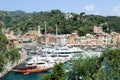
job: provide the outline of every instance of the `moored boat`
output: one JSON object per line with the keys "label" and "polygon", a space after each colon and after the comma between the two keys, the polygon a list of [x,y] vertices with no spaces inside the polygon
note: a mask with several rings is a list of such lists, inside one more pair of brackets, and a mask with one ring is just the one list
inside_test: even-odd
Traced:
{"label": "moored boat", "polygon": [[32,60],[31,60],[27,62],[26,66],[21,66],[13,70],[12,71],[25,74],[33,73],[37,73],[46,71],[50,70],[53,66],[53,65],[43,61],[35,62]]}
{"label": "moored boat", "polygon": [[51,69],[51,67],[45,68],[46,67],[41,68],[37,68],[37,66],[32,66],[26,67],[27,66],[23,67],[20,67],[14,70],[12,70],[12,71],[25,74],[28,73],[26,74],[33,73],[43,72]]}

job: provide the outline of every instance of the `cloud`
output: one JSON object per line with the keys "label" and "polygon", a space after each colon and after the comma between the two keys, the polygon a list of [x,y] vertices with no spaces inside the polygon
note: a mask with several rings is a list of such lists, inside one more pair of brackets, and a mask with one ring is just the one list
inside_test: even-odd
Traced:
{"label": "cloud", "polygon": [[114,15],[120,16],[120,5],[117,6],[116,6],[112,9],[112,13],[114,13]]}
{"label": "cloud", "polygon": [[86,7],[85,5],[85,10],[89,11],[94,10],[94,5],[87,5]]}

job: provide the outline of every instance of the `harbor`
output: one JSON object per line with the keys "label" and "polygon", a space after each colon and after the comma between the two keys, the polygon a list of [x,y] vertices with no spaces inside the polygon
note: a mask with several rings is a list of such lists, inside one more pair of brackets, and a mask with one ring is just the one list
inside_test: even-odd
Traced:
{"label": "harbor", "polygon": [[[70,58],[73,58],[73,57],[76,58],[81,55],[83,56],[81,57],[85,57],[89,56],[87,57],[97,56],[99,57],[101,53],[101,52],[90,51],[89,49],[89,51],[85,51],[80,49],[81,51],[79,53],[75,53],[74,51],[74,54],[71,50],[71,54],[69,50],[69,54],[59,54],[61,53],[54,55],[56,54],[52,54],[55,56],[51,56],[53,55],[49,53],[47,57],[47,60],[51,63],[60,62],[64,63],[64,64],[66,71],[69,71],[70,67],[70,65],[66,62],[72,59]],[[21,73],[17,73],[13,71],[8,72],[5,76],[3,76],[0,80],[42,80],[43,75],[46,74],[50,74],[52,73],[52,69],[48,70],[44,72],[37,73],[33,73],[27,74],[25,75]],[[23,63],[14,68],[12,69],[15,69],[20,66],[24,66],[28,63],[32,60],[36,60],[38,57],[38,60],[42,61],[41,60],[45,61],[46,59],[46,57],[45,57],[47,49],[45,52],[44,51],[43,49],[44,54],[45,53],[45,55],[41,54],[43,55],[41,55],[39,54],[36,59],[36,53],[32,53],[34,52],[30,53],[29,54],[26,60],[27,61],[21,62]],[[28,51],[28,45],[26,50],[26,47],[24,52],[30,51],[31,52],[30,49],[30,47]],[[63,50],[62,52],[65,53],[64,51],[66,50],[65,46],[64,49],[62,48],[58,48]],[[68,55],[72,55],[72,57],[71,56]]]}
{"label": "harbor", "polygon": [[[39,42],[39,36],[37,33],[36,36],[35,41],[30,41],[25,39],[25,40],[23,39],[22,43],[19,44],[18,49],[20,49],[21,57],[24,58],[25,61],[21,64],[18,66],[14,68],[4,76],[0,79],[3,80],[10,80],[8,79],[17,80],[42,80],[42,76],[45,74],[50,74],[52,73],[52,69],[56,63],[64,63],[65,66],[68,66],[68,69],[65,68],[65,69],[68,73],[69,69],[69,66],[65,63],[73,59],[78,59],[80,57],[86,58],[88,57],[92,58],[94,56],[100,57],[102,49],[99,48],[99,51],[97,51],[98,47],[97,49],[98,46],[93,46],[87,45],[89,46],[84,46],[74,45],[76,44],[69,45],[65,42],[67,42],[67,39],[64,37],[63,36],[58,38],[57,29],[56,31],[56,38],[53,42],[55,43],[48,43],[48,40],[46,34],[44,36],[44,42]],[[31,75],[32,79],[28,77],[30,77]],[[39,30],[39,25],[38,28]],[[36,76],[38,77],[33,77]],[[40,30],[37,32],[39,32]],[[96,48],[93,48],[94,47]],[[17,77],[14,77],[15,76]]]}
{"label": "harbor", "polygon": [[[3,76],[0,80],[42,80],[43,75],[47,74],[51,74],[52,73],[52,69],[44,72],[38,73],[33,73],[25,75],[20,73],[17,73],[12,71],[8,72],[5,76]],[[70,67],[67,63],[64,64],[66,68],[66,71],[68,71]],[[21,63],[23,64],[19,65],[20,67],[21,65],[24,66],[25,64],[26,63]]]}
{"label": "harbor", "polygon": [[0,11],[0,80],[120,80],[120,0],[97,0],[99,1],[91,0],[75,0],[77,1],[69,0],[70,1],[64,0],[58,0],[60,1],[54,0],[32,0],[26,1],[28,0],[1,0]]}

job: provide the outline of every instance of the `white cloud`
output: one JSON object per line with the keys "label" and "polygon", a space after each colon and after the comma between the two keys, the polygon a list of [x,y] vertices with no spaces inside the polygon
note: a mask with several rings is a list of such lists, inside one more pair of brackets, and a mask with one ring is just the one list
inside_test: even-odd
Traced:
{"label": "white cloud", "polygon": [[89,11],[94,10],[94,5],[89,5],[85,6],[85,9]]}
{"label": "white cloud", "polygon": [[115,15],[120,16],[120,4],[119,6],[115,6],[112,10],[112,13]]}

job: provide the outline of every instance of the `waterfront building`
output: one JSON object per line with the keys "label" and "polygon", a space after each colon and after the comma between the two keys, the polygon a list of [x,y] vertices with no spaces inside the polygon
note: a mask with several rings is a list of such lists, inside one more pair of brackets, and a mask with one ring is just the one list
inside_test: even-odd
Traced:
{"label": "waterfront building", "polygon": [[73,33],[69,35],[66,35],[67,38],[65,39],[67,39],[66,42],[66,43],[70,45],[74,45],[79,43],[78,39],[79,37],[77,33]]}
{"label": "waterfront building", "polygon": [[87,42],[86,38],[84,37],[86,36],[81,36],[80,39],[80,43],[79,44],[83,46],[85,46]]}
{"label": "waterfront building", "polygon": [[25,37],[23,38],[28,38],[32,40],[33,41],[37,40],[36,39],[36,32],[34,30],[30,30],[23,35]]}
{"label": "waterfront building", "polygon": [[32,41],[36,41],[36,38],[38,42],[45,43],[45,36],[46,36],[46,42],[47,44],[51,44],[55,43],[56,44],[60,44],[61,40],[61,38],[65,38],[66,40],[66,44],[71,45],[82,45],[87,46],[85,45],[93,46],[91,45],[95,46],[94,45],[98,46],[111,45],[120,44],[120,34],[113,32],[112,32],[109,34],[102,31],[104,30],[100,27],[94,26],[93,32],[95,33],[93,34],[87,34],[84,36],[78,36],[78,34],[76,33],[69,34],[65,35],[65,34],[60,35],[48,34],[44,35],[46,34],[42,35],[44,34],[41,34],[40,27],[39,25],[37,30],[30,30],[23,35],[17,34],[19,35],[14,35],[14,32],[13,31],[9,31],[9,29],[4,30],[6,29],[4,29],[2,30],[10,41],[11,41],[16,45],[17,45],[21,42],[23,41],[27,41],[31,40]]}
{"label": "waterfront building", "polygon": [[98,43],[96,38],[94,36],[91,40],[91,45],[97,45],[97,43]]}
{"label": "waterfront building", "polygon": [[101,34],[95,34],[95,36],[97,40],[97,45],[106,45],[108,42],[107,37],[109,36],[107,34],[103,33]]}

